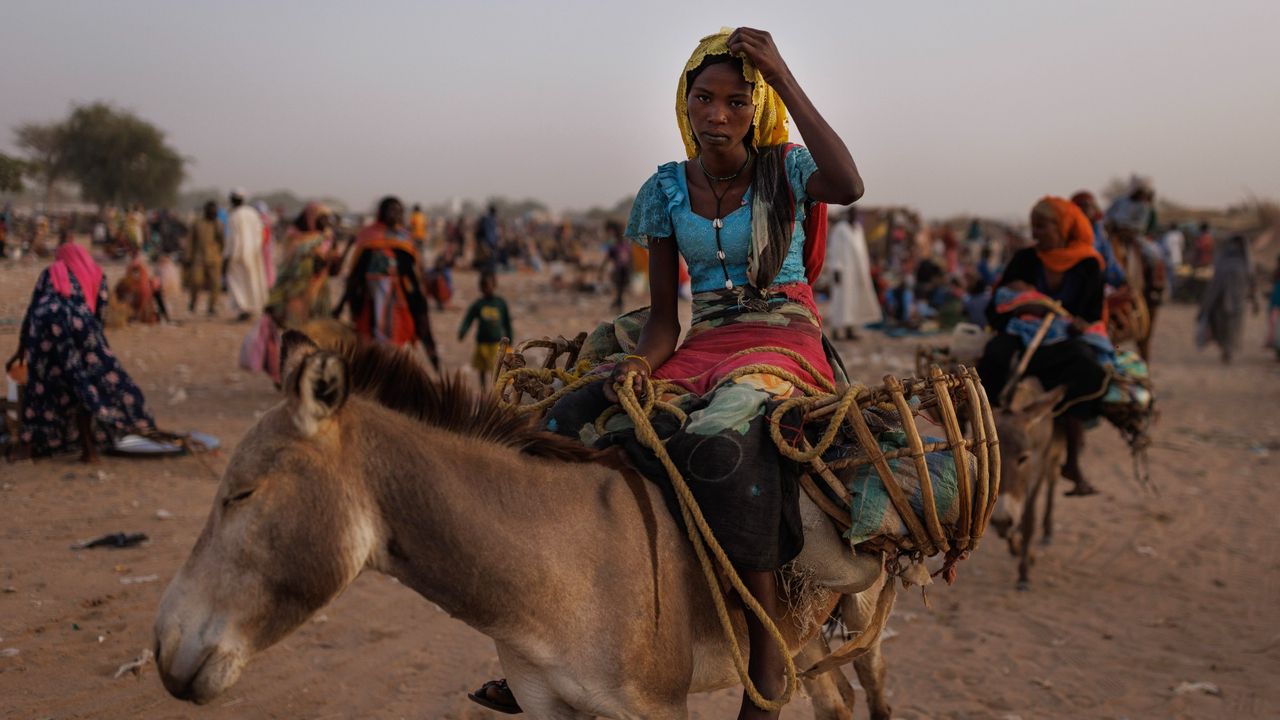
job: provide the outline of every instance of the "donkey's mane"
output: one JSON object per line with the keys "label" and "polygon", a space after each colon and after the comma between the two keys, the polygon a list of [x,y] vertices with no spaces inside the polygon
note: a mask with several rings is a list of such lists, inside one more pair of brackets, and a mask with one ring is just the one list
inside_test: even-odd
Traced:
{"label": "donkey's mane", "polygon": [[345,344],[339,351],[348,361],[352,391],[394,411],[444,430],[514,448],[525,454],[571,462],[595,462],[603,460],[606,453],[586,447],[574,439],[544,431],[537,426],[534,415],[501,404],[493,396],[480,393],[470,388],[460,372],[438,378],[432,376],[421,362],[407,350],[375,343]]}

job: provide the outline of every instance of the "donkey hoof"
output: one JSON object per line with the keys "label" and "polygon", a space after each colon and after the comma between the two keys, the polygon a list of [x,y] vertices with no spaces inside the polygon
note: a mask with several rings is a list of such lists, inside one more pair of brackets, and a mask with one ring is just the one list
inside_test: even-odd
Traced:
{"label": "donkey hoof", "polygon": [[1017,591],[1022,592],[1026,592],[1030,590],[1030,585],[1029,580],[1025,579],[1019,579],[1016,586]]}

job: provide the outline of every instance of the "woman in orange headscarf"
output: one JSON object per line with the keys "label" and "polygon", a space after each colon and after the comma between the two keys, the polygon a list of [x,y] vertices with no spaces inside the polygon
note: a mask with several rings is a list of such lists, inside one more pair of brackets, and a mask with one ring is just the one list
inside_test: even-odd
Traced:
{"label": "woman in orange headscarf", "polygon": [[998,333],[987,345],[977,368],[987,391],[993,398],[999,398],[1017,358],[1028,344],[1046,310],[1053,309],[1062,320],[1056,322],[1035,351],[1027,367],[1027,375],[1039,379],[1047,391],[1065,385],[1065,396],[1058,406],[1059,418],[1066,432],[1068,456],[1062,473],[1076,484],[1071,495],[1090,495],[1096,491],[1083,477],[1079,464],[1085,422],[1098,415],[1100,399],[1108,387],[1108,374],[1097,358],[1099,349],[1106,349],[1105,331],[1101,329],[1103,310],[1103,258],[1094,247],[1092,226],[1081,210],[1065,198],[1046,196],[1031,211],[1031,231],[1036,244],[1015,253],[1005,269],[988,310],[988,319]]}
{"label": "woman in orange headscarf", "polygon": [[403,203],[395,196],[387,196],[380,201],[375,222],[361,230],[356,239],[355,258],[343,296],[333,314],[336,319],[348,303],[357,334],[363,339],[402,345],[421,344],[434,368],[440,368],[437,350],[430,328],[427,300],[419,270],[419,254],[405,227]]}

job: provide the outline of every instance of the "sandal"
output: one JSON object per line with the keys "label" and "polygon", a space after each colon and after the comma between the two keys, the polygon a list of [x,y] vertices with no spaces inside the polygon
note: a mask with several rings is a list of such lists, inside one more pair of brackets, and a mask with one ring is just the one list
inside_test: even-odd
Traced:
{"label": "sandal", "polygon": [[1081,477],[1078,472],[1069,472],[1065,464],[1061,469],[1061,473],[1064,478],[1070,480],[1074,483],[1074,487],[1065,493],[1066,496],[1073,497],[1085,497],[1097,494],[1098,490],[1090,483]]}
{"label": "sandal", "polygon": [[1079,483],[1072,489],[1066,492],[1065,495],[1071,497],[1085,497],[1097,494],[1098,490],[1093,486],[1086,482]]}
{"label": "sandal", "polygon": [[475,691],[467,695],[468,699],[488,709],[505,714],[521,714],[523,710],[516,701],[509,687],[506,678],[488,681]]}

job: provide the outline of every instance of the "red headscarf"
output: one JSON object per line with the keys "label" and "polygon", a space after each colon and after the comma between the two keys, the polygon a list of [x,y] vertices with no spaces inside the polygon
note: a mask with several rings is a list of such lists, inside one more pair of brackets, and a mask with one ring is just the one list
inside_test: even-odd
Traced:
{"label": "red headscarf", "polygon": [[72,241],[59,245],[55,252],[55,261],[49,267],[50,278],[56,291],[64,297],[71,297],[73,288],[70,279],[70,273],[74,274],[80,285],[86,302],[91,312],[95,312],[99,290],[103,277],[103,271],[84,248]]}
{"label": "red headscarf", "polygon": [[1044,196],[1033,209],[1032,213],[1042,212],[1056,219],[1059,231],[1065,242],[1065,246],[1049,250],[1035,250],[1045,267],[1054,272],[1065,272],[1082,260],[1092,257],[1098,264],[1099,270],[1106,266],[1101,255],[1094,247],[1094,234],[1090,223],[1080,208],[1070,201],[1057,196]]}

